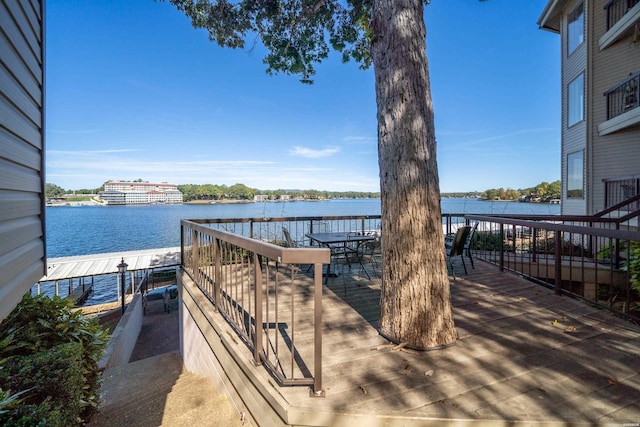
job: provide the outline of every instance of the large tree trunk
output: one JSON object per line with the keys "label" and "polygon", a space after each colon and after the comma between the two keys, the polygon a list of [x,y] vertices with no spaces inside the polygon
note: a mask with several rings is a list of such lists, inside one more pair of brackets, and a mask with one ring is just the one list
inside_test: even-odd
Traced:
{"label": "large tree trunk", "polygon": [[381,188],[383,250],[382,288],[380,306],[380,333],[393,341],[420,349],[437,348],[455,343],[456,335],[450,301],[450,291],[445,259],[436,153],[434,121],[429,81],[422,0],[374,0],[371,25],[373,30],[372,53],[375,74],[378,124],[378,142]]}

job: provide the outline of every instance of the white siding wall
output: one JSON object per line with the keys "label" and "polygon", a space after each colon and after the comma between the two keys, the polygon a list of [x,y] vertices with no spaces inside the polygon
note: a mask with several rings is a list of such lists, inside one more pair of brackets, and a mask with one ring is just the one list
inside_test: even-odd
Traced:
{"label": "white siding wall", "polygon": [[31,286],[39,280],[46,271],[46,261],[44,227],[44,42],[43,36],[44,0],[4,0],[0,5],[0,319],[5,318]]}

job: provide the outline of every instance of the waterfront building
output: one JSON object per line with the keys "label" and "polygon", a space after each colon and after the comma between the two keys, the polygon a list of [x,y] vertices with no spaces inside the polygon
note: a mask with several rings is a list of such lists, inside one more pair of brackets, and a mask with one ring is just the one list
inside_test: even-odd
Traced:
{"label": "waterfront building", "polygon": [[638,194],[640,183],[640,0],[611,0],[607,2],[590,0],[549,0],[538,21],[539,28],[561,34],[561,88],[562,110],[561,118],[562,214],[594,214]]}
{"label": "waterfront building", "polygon": [[183,194],[178,190],[177,185],[164,182],[158,183],[117,181],[105,182],[105,190],[100,193],[100,198],[108,205],[152,204],[157,203],[165,203],[174,204],[183,202]]}

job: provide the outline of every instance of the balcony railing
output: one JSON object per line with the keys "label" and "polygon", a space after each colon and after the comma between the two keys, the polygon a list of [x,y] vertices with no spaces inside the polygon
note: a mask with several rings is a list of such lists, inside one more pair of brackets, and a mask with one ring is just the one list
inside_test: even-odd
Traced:
{"label": "balcony railing", "polygon": [[[609,179],[604,180],[605,188],[605,208],[613,207],[634,197],[640,194],[640,176],[632,176],[623,178]],[[634,211],[640,209],[640,203],[636,200],[630,203],[627,203],[620,207],[618,211]]]}
{"label": "balcony railing", "polygon": [[[281,385],[303,385],[312,387],[315,395],[322,395],[322,266],[329,263],[330,255],[328,248],[283,248],[285,240],[282,230],[285,226],[300,244],[309,245],[304,233],[312,231],[357,231],[380,230],[380,215],[289,218],[258,218],[185,220],[181,221],[182,267],[210,302],[212,311],[218,311],[247,345],[255,363],[264,366]],[[638,217],[637,211],[620,218],[569,216],[506,216],[459,214],[443,214],[443,230],[451,233],[462,225],[480,221],[471,246],[472,256],[497,265],[502,270],[510,270],[561,293],[583,299],[640,323],[640,231],[628,225],[629,219]],[[314,298],[314,313],[296,311],[296,302],[301,299]],[[314,338],[296,339],[297,325],[313,325]]]}
{"label": "balcony railing", "polygon": [[[254,363],[263,365],[281,385],[300,385],[311,386],[315,395],[320,396],[324,393],[322,385],[322,266],[330,261],[330,250],[321,248],[294,249],[211,228],[206,225],[183,220],[181,226],[182,267],[217,310],[252,351]],[[310,345],[305,337],[300,344],[296,338],[296,326],[302,322],[313,325],[314,335]],[[297,312],[295,301],[300,298],[308,298],[310,294],[314,300],[314,313]],[[301,265],[309,265],[313,272],[313,279],[302,281],[299,272]],[[228,224],[246,224],[242,221]]]}
{"label": "balcony railing", "polygon": [[607,15],[607,30],[611,29],[629,10],[637,4],[640,0],[611,0],[606,3],[605,8]]}
{"label": "balcony railing", "polygon": [[639,106],[640,94],[640,72],[637,72],[604,93],[607,98],[607,121]]}
{"label": "balcony railing", "polygon": [[589,217],[552,216],[548,217],[503,217],[479,215],[466,215],[466,221],[481,221],[470,248],[473,256],[495,264],[502,270],[510,270],[545,286],[553,288],[558,292],[582,299],[635,321],[640,322],[640,234],[635,227],[624,228],[621,223],[629,218],[616,219]]}

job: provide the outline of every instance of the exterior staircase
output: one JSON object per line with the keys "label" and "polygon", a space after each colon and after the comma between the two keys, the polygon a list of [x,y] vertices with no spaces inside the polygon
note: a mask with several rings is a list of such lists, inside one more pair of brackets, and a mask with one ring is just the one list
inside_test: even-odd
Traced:
{"label": "exterior staircase", "polygon": [[142,328],[129,363],[107,368],[103,373],[103,383],[100,390],[101,402],[98,413],[93,416],[88,426],[95,427],[147,426],[151,427],[160,426],[176,427],[225,426],[233,427],[246,425],[227,396],[217,391],[210,379],[186,371],[179,353],[179,332],[177,312],[166,313],[158,311],[158,314],[144,316]]}

